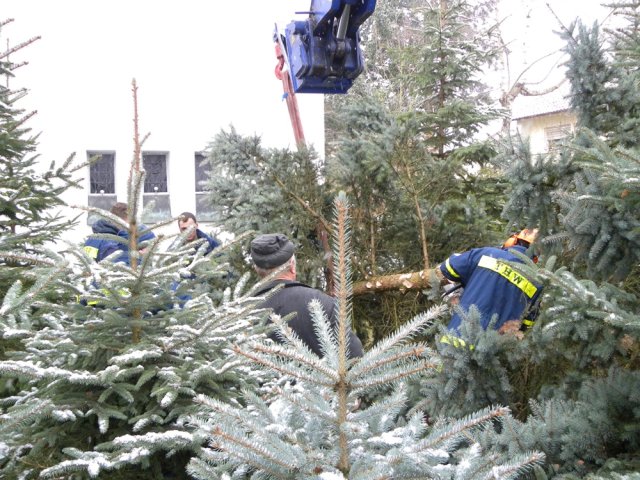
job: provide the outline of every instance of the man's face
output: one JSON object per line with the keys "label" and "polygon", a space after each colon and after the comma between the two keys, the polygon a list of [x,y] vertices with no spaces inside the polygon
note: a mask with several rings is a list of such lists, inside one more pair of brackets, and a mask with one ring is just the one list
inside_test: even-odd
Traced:
{"label": "man's face", "polygon": [[190,242],[196,239],[196,230],[198,225],[192,218],[188,218],[182,222],[182,220],[178,222],[179,226],[179,229],[181,233],[190,228],[193,227],[189,235],[186,239],[189,243]]}

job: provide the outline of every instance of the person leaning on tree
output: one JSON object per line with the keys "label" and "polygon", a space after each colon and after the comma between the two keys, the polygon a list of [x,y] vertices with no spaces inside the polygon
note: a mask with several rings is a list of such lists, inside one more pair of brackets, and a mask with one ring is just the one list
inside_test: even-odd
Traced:
{"label": "person leaning on tree", "polygon": [[[265,300],[259,307],[272,309],[274,313],[282,317],[295,313],[294,317],[288,321],[288,325],[297,335],[315,354],[322,356],[319,340],[316,334],[308,304],[313,300],[319,301],[332,328],[336,328],[337,322],[337,313],[336,300],[325,293],[297,281],[295,249],[294,244],[284,235],[279,233],[258,235],[251,243],[251,255],[256,272],[261,279],[281,269],[275,278],[255,294],[264,295],[277,286],[282,285],[280,289]],[[353,332],[349,331],[348,353],[351,358],[361,357],[363,353],[362,342]],[[275,341],[279,341],[278,337],[274,334],[269,335]]]}
{"label": "person leaning on tree", "polygon": [[[477,307],[481,316],[480,320],[482,328],[486,330],[495,315],[498,319],[491,325],[501,333],[525,331],[533,326],[543,288],[512,268],[508,263],[524,263],[515,253],[528,254],[534,262],[538,259],[532,256],[530,248],[538,233],[537,229],[525,229],[509,238],[501,247],[487,247],[477,248],[458,254],[454,254],[436,268],[437,276],[460,285],[464,288],[459,300],[459,307],[466,313],[473,304]],[[447,327],[453,334],[458,334],[463,320],[459,312],[455,311]],[[447,339],[452,337],[445,336],[441,341],[448,343]]]}

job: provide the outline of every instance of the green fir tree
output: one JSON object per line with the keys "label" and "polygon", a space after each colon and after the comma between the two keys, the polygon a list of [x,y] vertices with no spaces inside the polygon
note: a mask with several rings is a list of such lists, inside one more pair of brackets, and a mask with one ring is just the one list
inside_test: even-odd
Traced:
{"label": "green fir tree", "polygon": [[[58,210],[64,205],[61,194],[77,184],[73,174],[79,167],[71,168],[71,157],[57,167],[53,161],[46,170],[37,165],[40,161],[36,152],[38,136],[31,133],[28,122],[35,112],[27,112],[19,107],[20,101],[28,92],[24,89],[14,89],[10,87],[15,69],[27,63],[12,60],[40,37],[35,37],[8,48],[0,54],[0,77],[4,82],[0,87],[0,295],[4,295],[14,280],[20,276],[31,285],[39,275],[30,275],[23,271],[31,267],[32,263],[21,256],[32,255],[41,251],[43,247],[48,248],[59,238],[60,233],[72,226],[74,222],[63,217]],[[10,19],[0,23],[0,35],[14,21]]]}
{"label": "green fir tree", "polygon": [[[297,244],[299,276],[301,280],[313,286],[326,287],[327,280],[322,270],[327,263],[323,256],[323,233],[330,230],[330,224],[325,218],[328,202],[322,183],[325,176],[314,149],[304,149],[298,152],[282,149],[268,149],[263,147],[258,137],[242,137],[232,127],[227,131],[220,131],[209,145],[207,159],[213,172],[208,181],[208,199],[216,213],[216,222],[222,229],[232,232],[284,233]],[[239,271],[245,271],[247,267],[245,258],[248,251],[248,241],[232,258],[233,266]]]}

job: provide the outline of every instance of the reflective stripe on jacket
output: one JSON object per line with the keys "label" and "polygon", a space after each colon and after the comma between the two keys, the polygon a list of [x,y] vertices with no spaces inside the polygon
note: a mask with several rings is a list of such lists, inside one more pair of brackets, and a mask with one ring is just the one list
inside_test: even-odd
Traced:
{"label": "reflective stripe on jacket", "polygon": [[[98,263],[109,255],[120,249],[120,245],[117,241],[113,240],[102,239],[91,236],[86,239],[83,247],[88,256]],[[100,219],[92,225],[93,234],[109,234],[114,236],[118,234],[118,229],[107,221],[103,219]]]}
{"label": "reflective stripe on jacket", "polygon": [[[465,287],[460,299],[459,305],[466,313],[472,305],[476,305],[481,314],[481,327],[486,330],[493,315],[497,314],[498,318],[494,326],[497,331],[508,320],[519,320],[531,305],[535,304],[541,293],[541,287],[514,270],[507,262],[523,262],[512,251],[526,253],[526,248],[519,246],[515,246],[508,249],[492,247],[476,248],[460,254],[454,254],[440,265],[440,270],[445,277],[455,282],[459,282]],[[454,313],[448,326],[449,330],[458,331],[462,320],[458,313]],[[528,322],[533,322],[534,315],[528,317]]]}

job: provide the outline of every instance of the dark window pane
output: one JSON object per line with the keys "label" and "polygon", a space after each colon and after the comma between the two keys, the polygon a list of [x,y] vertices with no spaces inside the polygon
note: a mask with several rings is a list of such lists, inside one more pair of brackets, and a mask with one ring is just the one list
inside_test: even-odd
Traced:
{"label": "dark window pane", "polygon": [[[106,211],[110,211],[111,207],[117,202],[116,194],[101,194],[99,195],[89,195],[88,200],[88,206],[102,209]],[[87,224],[92,225],[98,220],[103,217],[90,213],[87,216]]]}
{"label": "dark window pane", "polygon": [[168,192],[166,156],[165,154],[143,154],[143,167],[146,173],[144,188],[144,192],[148,193],[163,192]]}
{"label": "dark window pane", "polygon": [[115,193],[115,180],[114,161],[115,153],[93,152],[90,151],[86,153],[89,159],[99,155],[101,157],[90,165],[90,194],[111,194]]}
{"label": "dark window pane", "polygon": [[169,219],[171,218],[170,198],[168,194],[143,194],[143,205],[142,222],[150,224]]}
{"label": "dark window pane", "polygon": [[199,221],[208,222],[212,222],[216,221],[216,217],[207,194],[201,193],[196,195],[196,216]]}
{"label": "dark window pane", "polygon": [[205,192],[211,190],[205,184],[208,182],[210,174],[211,169],[210,165],[206,160],[206,158],[204,154],[198,152],[195,155],[195,192]]}

